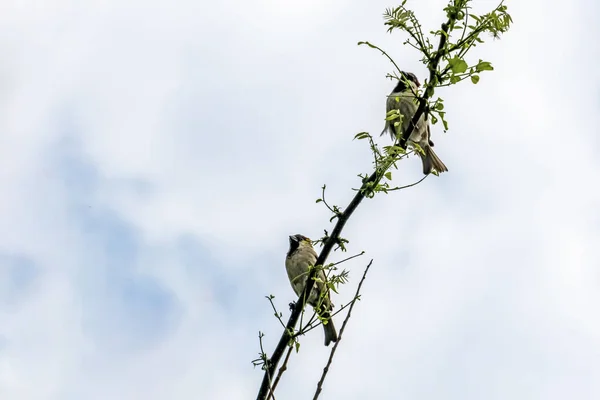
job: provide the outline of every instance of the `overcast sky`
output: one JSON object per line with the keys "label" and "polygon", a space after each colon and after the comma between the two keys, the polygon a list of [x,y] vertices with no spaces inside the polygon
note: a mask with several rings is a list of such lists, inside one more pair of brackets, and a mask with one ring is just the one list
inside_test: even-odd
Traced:
{"label": "overcast sky", "polygon": [[[364,39],[385,47],[401,67],[425,79],[427,73],[416,52],[402,45],[405,36],[386,33],[381,14],[391,1],[246,0],[204,1],[3,0],[0,9],[0,398],[10,400],[97,400],[246,399],[255,397],[263,375],[250,364],[259,352],[257,333],[263,331],[265,350],[271,353],[282,331],[264,295],[272,294],[287,319],[287,305],[294,297],[283,266],[290,234],[301,233],[315,239],[332,226],[323,204],[314,203],[326,183],[330,202],[345,207],[371,164],[366,142],[351,140],[361,130],[377,134],[383,129],[386,97],[394,85],[384,77],[393,67],[376,51],[355,44]],[[489,40],[471,53],[471,60],[491,60],[496,70],[482,75],[478,86],[467,82],[437,92],[444,97],[451,130],[432,129],[437,153],[450,171],[410,189],[364,201],[345,229],[350,255],[365,250],[367,255],[345,264],[351,280],[333,300],[338,306],[350,298],[369,258],[375,259],[323,390],[323,399],[499,400],[600,399],[600,140],[599,4],[591,0],[574,0],[559,6],[543,0],[507,1],[515,26],[500,40]],[[291,359],[277,399],[310,399],[328,353],[320,327],[303,338],[301,353]],[[443,22],[443,0],[409,0],[427,32]],[[394,173],[394,184],[408,184],[423,176],[419,159],[409,158]],[[477,13],[494,8],[496,1],[474,0]],[[332,262],[348,256],[335,252]]]}

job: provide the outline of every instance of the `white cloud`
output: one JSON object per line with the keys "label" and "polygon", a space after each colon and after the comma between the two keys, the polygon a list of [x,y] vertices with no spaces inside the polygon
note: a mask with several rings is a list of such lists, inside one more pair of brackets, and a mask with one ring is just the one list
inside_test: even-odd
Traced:
{"label": "white cloud", "polygon": [[[0,50],[5,56],[0,71],[0,214],[5,228],[0,235],[0,394],[9,399],[202,398],[246,398],[254,395],[263,376],[249,364],[258,352],[257,333],[264,330],[266,351],[273,349],[280,333],[264,295],[272,293],[283,312],[292,298],[282,267],[289,234],[301,232],[316,237],[328,228],[326,210],[314,202],[325,182],[329,201],[345,207],[359,182],[355,175],[370,168],[369,153],[352,135],[365,129],[377,135],[382,127],[384,97],[391,87],[383,78],[390,67],[379,53],[355,44],[366,39],[387,48],[404,68],[425,74],[414,53],[400,46],[402,38],[386,34],[380,16],[388,3],[232,2],[218,4],[145,2],[54,2],[43,5],[11,2],[0,15]],[[559,10],[541,1],[507,3],[516,23],[508,34],[477,49],[472,57],[488,59],[497,67],[476,85],[465,84],[442,91],[451,125],[447,135],[434,127],[436,150],[451,172],[405,191],[365,201],[346,227],[351,253],[366,250],[368,255],[347,264],[356,284],[369,257],[376,258],[323,393],[329,398],[565,398],[596,399],[599,393],[600,320],[597,316],[600,253],[596,247],[599,237],[598,141],[594,135],[598,119],[598,50],[584,45],[599,32],[592,20],[597,4],[581,0]],[[304,337],[301,356],[293,358],[278,397],[303,398],[311,393],[326,356],[320,329]],[[441,22],[442,1],[412,2],[428,31]],[[34,265],[27,289],[16,296],[14,268],[20,256]],[[402,185],[420,177],[419,162],[410,158],[393,177]],[[335,303],[340,305],[351,297],[354,288],[345,287]],[[476,2],[482,11],[496,3]]]}

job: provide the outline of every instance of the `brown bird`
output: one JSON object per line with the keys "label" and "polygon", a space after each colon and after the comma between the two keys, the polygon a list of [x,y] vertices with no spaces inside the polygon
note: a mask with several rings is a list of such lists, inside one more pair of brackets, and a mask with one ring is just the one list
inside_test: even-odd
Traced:
{"label": "brown bird", "polygon": [[[393,141],[407,129],[418,107],[413,92],[415,93],[420,84],[417,78],[413,73],[401,71],[401,74],[404,79],[400,79],[393,91],[387,98],[386,107],[386,113],[396,109],[403,117],[402,124],[398,126],[394,126],[394,120],[390,121],[386,120],[386,124],[381,135],[388,131]],[[434,144],[430,139],[430,126],[423,113],[409,137],[410,141],[418,144],[424,152],[416,152],[421,157],[423,165],[423,172],[426,176],[434,170],[439,173],[449,171],[444,164],[438,157],[432,148]],[[405,79],[407,80],[410,87],[406,83]]]}
{"label": "brown bird", "polygon": [[[317,254],[314,249],[310,239],[300,234],[289,236],[290,247],[287,254],[285,264],[289,280],[296,295],[300,296],[305,286],[309,272],[309,266],[314,266],[317,260]],[[323,324],[325,335],[325,346],[327,346],[332,342],[336,342],[338,338],[331,316],[331,311],[333,306],[330,300],[330,292],[325,284],[326,278],[323,270],[319,270],[317,276],[318,280],[315,281],[308,299],[307,303],[314,307],[318,315],[325,320]]]}

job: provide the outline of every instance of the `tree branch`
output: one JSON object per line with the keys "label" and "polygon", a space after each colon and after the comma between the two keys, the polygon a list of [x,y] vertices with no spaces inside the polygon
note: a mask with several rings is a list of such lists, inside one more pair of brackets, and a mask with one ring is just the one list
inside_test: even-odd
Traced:
{"label": "tree branch", "polygon": [[[256,400],[266,400],[270,385],[270,377],[274,376],[275,371],[287,346],[292,338],[293,332],[301,313],[305,306],[308,295],[314,285],[318,268],[313,268],[308,278],[303,292],[300,296],[295,308],[291,314],[285,329],[269,361],[265,367],[265,372],[258,395]],[[324,265],[332,249],[339,239],[343,229],[350,218],[365,197],[365,193],[375,184],[376,185],[381,179],[385,170],[381,171],[375,170],[363,183],[360,189],[342,213],[338,217],[336,224],[329,237],[325,242],[316,262],[316,265]],[[435,78],[437,67],[441,59],[451,20],[446,23],[442,24],[442,32],[437,52],[429,65],[430,77],[424,96],[419,98],[419,106],[408,127],[402,136],[401,144],[405,148],[407,139],[410,137],[426,107],[427,101],[434,93],[434,85],[438,82]]]}
{"label": "tree branch", "polygon": [[430,75],[425,90],[424,96],[419,98],[419,106],[412,119],[408,128],[401,137],[399,145],[404,149],[406,149],[406,143],[416,126],[421,116],[426,110],[427,104],[427,100],[433,96],[434,92],[434,87],[438,84],[436,74],[439,63],[443,55],[448,36],[448,30],[454,20],[450,17],[447,22],[442,24],[441,27],[440,41],[436,52],[428,67]]}
{"label": "tree branch", "polygon": [[[337,221],[330,235],[324,239],[321,251],[316,261],[315,268],[311,269],[303,291],[299,296],[295,307],[290,316],[283,333],[270,359],[264,354],[264,376],[258,393],[257,400],[267,400],[272,377],[286,349],[294,338],[295,329],[315,282],[315,278],[320,266],[324,265],[335,244],[342,245],[346,239],[341,238],[341,234],[346,224],[365,197],[371,197],[377,191],[383,191],[376,186],[383,178],[386,171],[394,165],[399,158],[392,156],[382,165],[377,165],[373,173],[368,177],[363,178],[362,185],[343,212],[336,213]],[[436,87],[440,85],[438,68],[441,60],[448,54],[448,35],[458,18],[459,12],[447,12],[448,18],[447,22],[441,25],[441,30],[436,33],[440,36],[439,44],[436,52],[432,54],[428,53],[429,39],[425,39],[428,44],[421,50],[431,56],[427,56],[429,75],[423,95],[417,97],[419,105],[407,128],[397,140],[401,149],[406,150],[407,142],[421,117],[425,114],[426,120],[430,111],[428,104],[434,93]],[[501,4],[495,11],[501,14],[499,19],[495,17],[493,26],[485,25],[482,31],[488,30],[495,34],[506,31],[511,21],[510,15],[506,14],[506,7]],[[454,0],[454,8],[462,8],[467,4],[468,0]],[[362,42],[369,46],[380,50],[393,64],[399,70],[396,64],[386,52],[367,42]],[[405,26],[404,31],[411,33]],[[284,372],[282,368],[278,377]],[[468,36],[464,41],[471,40]],[[445,10],[450,9],[450,4]],[[402,188],[393,188],[397,190]],[[476,35],[481,32],[477,31]]]}
{"label": "tree branch", "polygon": [[316,391],[313,400],[317,400],[322,390],[322,386],[331,364],[336,350],[338,345],[342,339],[342,335],[349,319],[351,315],[352,310],[356,301],[360,299],[359,296],[361,287],[372,264],[373,259],[371,259],[364,271],[362,278],[357,288],[353,301],[352,301],[346,317],[343,323],[339,333],[338,340],[335,344],[332,349],[327,363],[323,370],[322,376],[318,383]]}
{"label": "tree branch", "polygon": [[278,374],[269,392],[271,396],[269,396],[271,400],[275,400],[274,393],[275,390],[279,382],[282,375],[287,369],[287,364],[294,346],[289,346],[288,351],[285,358],[283,363],[279,370]]}

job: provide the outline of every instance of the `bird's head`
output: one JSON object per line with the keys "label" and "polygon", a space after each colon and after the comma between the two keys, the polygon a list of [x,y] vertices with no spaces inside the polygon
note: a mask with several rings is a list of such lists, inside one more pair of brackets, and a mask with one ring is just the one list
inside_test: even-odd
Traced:
{"label": "bird's head", "polygon": [[303,235],[299,234],[294,235],[290,236],[289,237],[290,243],[297,243],[306,242],[311,243],[311,240],[307,237]]}
{"label": "bird's head", "polygon": [[421,86],[419,81],[415,74],[411,72],[400,71],[401,77],[398,82],[394,90],[394,92],[401,92],[407,89],[408,86],[406,84],[405,79],[408,80],[411,85],[415,89]]}
{"label": "bird's head", "polygon": [[402,75],[407,79],[412,82],[418,87],[422,86],[421,85],[417,78],[415,74],[410,72],[406,72],[402,71]]}
{"label": "bird's head", "polygon": [[309,238],[305,236],[300,234],[295,234],[297,235],[293,235],[289,236],[290,250],[291,251],[295,250],[296,249],[302,245],[307,245],[312,246],[312,242]]}

